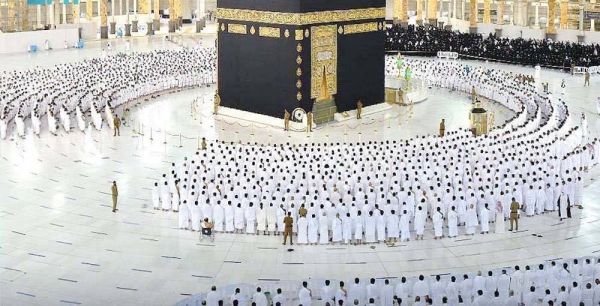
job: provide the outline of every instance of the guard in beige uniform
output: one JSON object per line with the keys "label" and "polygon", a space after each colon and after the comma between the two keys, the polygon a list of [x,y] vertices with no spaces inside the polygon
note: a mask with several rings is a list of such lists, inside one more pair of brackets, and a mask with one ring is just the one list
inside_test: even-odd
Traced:
{"label": "guard in beige uniform", "polygon": [[283,237],[284,235],[283,245],[286,245],[286,242],[288,235],[290,239],[290,245],[293,245],[293,235],[292,231],[293,227],[293,219],[291,216],[291,212],[288,212],[287,216],[284,218],[283,222],[285,227]]}
{"label": "guard in beige uniform", "polygon": [[117,208],[118,190],[116,183],[116,181],[113,181],[113,185],[111,187],[112,196],[113,206],[113,212],[116,212]]}
{"label": "guard in beige uniform", "polygon": [[284,131],[289,131],[289,127],[290,113],[285,108],[284,117]]}
{"label": "guard in beige uniform", "polygon": [[[515,228],[515,231],[518,231],[518,211],[520,207],[520,206],[518,202],[517,203],[514,197],[512,198],[512,202],[510,206],[510,227],[509,231],[511,231]],[[514,228],[513,226],[513,222],[515,225],[516,226]]]}

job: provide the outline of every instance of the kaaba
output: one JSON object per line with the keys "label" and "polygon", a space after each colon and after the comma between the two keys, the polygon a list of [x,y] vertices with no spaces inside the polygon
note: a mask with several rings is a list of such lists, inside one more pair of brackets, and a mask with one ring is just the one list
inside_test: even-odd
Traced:
{"label": "kaaba", "polygon": [[385,0],[218,0],[217,4],[218,30],[217,46],[218,50],[218,90],[221,101],[221,106],[281,118],[285,109],[291,111],[299,107],[308,112],[312,111],[313,105],[321,100],[333,99],[339,112],[355,109],[358,98],[366,106],[384,102],[384,90]]}

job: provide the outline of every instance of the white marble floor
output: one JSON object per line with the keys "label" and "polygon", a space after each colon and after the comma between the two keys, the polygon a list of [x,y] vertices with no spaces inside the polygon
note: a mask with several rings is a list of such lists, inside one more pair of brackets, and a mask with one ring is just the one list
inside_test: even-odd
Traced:
{"label": "white marble floor", "polygon": [[[199,242],[197,233],[175,229],[177,214],[157,211],[142,206],[150,203],[150,187],[169,164],[193,153],[197,146],[197,138],[270,142],[324,142],[392,140],[436,132],[439,119],[446,118],[448,130],[467,125],[469,104],[466,96],[432,88],[429,100],[415,106],[412,117],[404,116],[402,121],[385,119],[406,112],[406,107],[395,106],[389,114],[379,114],[365,117],[359,129],[357,120],[346,121],[353,129],[324,127],[308,136],[302,132],[289,134],[273,129],[256,131],[254,137],[245,122],[223,121],[210,115],[211,104],[205,102],[196,121],[190,116],[190,102],[205,93],[211,94],[214,88],[196,88],[168,94],[135,107],[134,117],[148,120],[142,136],[125,127],[120,138],[107,131],[94,133],[91,142],[78,132],[51,137],[46,133],[40,138],[0,142],[0,305],[170,305],[190,294],[205,291],[213,284],[253,283],[260,279],[296,280],[306,278],[396,277],[406,275],[459,272],[521,264],[536,264],[548,259],[590,255],[600,253],[600,212],[600,184],[596,181],[598,169],[591,170],[584,196],[584,210],[574,210],[574,218],[560,223],[554,214],[522,219],[519,233],[480,235],[433,241],[431,227],[426,232],[424,241],[413,241],[395,246],[298,246],[293,253],[281,248],[280,238],[226,234],[217,235],[215,243]],[[545,70],[541,76],[550,82],[551,88],[565,76],[568,85],[566,97],[575,117],[585,110],[589,118],[592,134],[598,135],[598,118],[594,113],[600,77],[592,77],[592,87],[582,87],[583,78]],[[2,69],[25,69],[31,65],[47,65],[99,56],[100,43],[90,43],[84,50],[58,50],[46,53],[14,55],[0,58]],[[175,44],[162,42],[161,38],[136,38],[133,47],[141,51],[164,47],[177,48]],[[118,181],[120,197],[119,212],[111,213],[110,182]],[[488,64],[493,68],[532,73],[532,68]],[[497,110],[497,123],[512,115],[505,109],[495,106]],[[163,134],[159,129],[168,131],[172,136]],[[150,127],[155,130],[150,141]]]}

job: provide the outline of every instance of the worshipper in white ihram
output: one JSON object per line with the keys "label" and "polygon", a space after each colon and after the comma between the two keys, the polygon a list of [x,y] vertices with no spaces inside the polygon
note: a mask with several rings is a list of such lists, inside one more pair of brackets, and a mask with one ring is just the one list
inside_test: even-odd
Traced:
{"label": "worshipper in white ihram", "polygon": [[248,207],[246,209],[244,213],[246,224],[246,234],[255,234],[256,232],[256,225],[255,227],[256,219],[256,211],[254,207],[253,208],[253,203],[250,203]]}
{"label": "worshipper in white ihram", "polygon": [[308,223],[308,240],[309,244],[314,244],[316,245],[318,241],[319,221],[316,217],[317,216],[313,213]]}
{"label": "worshipper in white ihram", "polygon": [[437,207],[436,211],[433,215],[434,236],[434,239],[442,238],[443,236],[443,215],[441,211],[441,207]]}
{"label": "worshipper in white ihram", "polygon": [[476,212],[472,203],[466,213],[466,235],[474,235],[476,227],[477,227],[478,223]]}
{"label": "worshipper in white ihram", "polygon": [[486,203],[481,211],[480,216],[481,230],[481,234],[485,234],[489,233],[489,228],[490,212],[488,208],[488,204]]}
{"label": "worshipper in white ihram", "polygon": [[325,212],[323,212],[321,217],[319,219],[319,226],[318,224],[319,232],[319,244],[328,244],[329,242],[328,221],[328,219]]}
{"label": "worshipper in white ihram", "polygon": [[457,223],[458,225],[458,215],[455,211],[455,207],[453,205],[448,213],[448,227],[449,231],[448,232],[448,236],[451,238],[456,237],[458,234]]}
{"label": "worshipper in white ihram", "polygon": [[268,301],[265,295],[260,287],[259,287],[256,289],[256,293],[254,293],[252,300],[255,305],[258,306],[267,306]]}
{"label": "worshipper in white ihram", "polygon": [[185,229],[185,230],[189,229],[189,221],[190,217],[188,208],[187,203],[182,203],[179,208],[178,214],[179,224],[179,228],[181,229]]}
{"label": "worshipper in white ihram", "polygon": [[308,221],[306,217],[302,216],[297,220],[298,232],[297,243],[300,244],[308,244]]}
{"label": "worshipper in white ihram", "polygon": [[376,220],[373,215],[373,211],[369,211],[367,216],[365,218],[365,227],[364,231],[365,235],[365,242],[368,243],[375,243],[376,241],[375,230],[376,232]]}
{"label": "worshipper in white ihram", "polygon": [[339,214],[336,214],[336,217],[333,219],[332,224],[332,238],[331,240],[333,244],[342,242],[343,237],[342,230],[343,232],[342,225],[342,221]]}
{"label": "worshipper in white ihram", "polygon": [[502,204],[499,200],[496,204],[495,228],[495,233],[505,233],[505,222],[504,217],[503,206]]}
{"label": "worshipper in white ihram", "polygon": [[[194,205],[192,205],[191,211],[191,215],[192,225],[191,227],[193,231],[200,231],[202,214],[201,212],[201,208],[199,206],[197,201],[195,201]],[[187,205],[182,205],[185,206],[189,206]],[[187,200],[184,201],[187,202]]]}
{"label": "worshipper in white ihram", "polygon": [[243,233],[243,231],[245,227],[245,215],[244,210],[241,205],[242,204],[238,204],[234,211],[234,217],[235,231],[238,233]]}
{"label": "worshipper in white ihram", "polygon": [[299,292],[299,297],[300,303],[304,306],[311,306],[311,302],[312,296],[311,291],[306,287],[308,286],[307,282],[303,282],[302,285],[302,287]]}
{"label": "worshipper in white ihram", "polygon": [[260,234],[262,230],[263,235],[266,235],[266,231],[267,219],[266,209],[263,208],[263,204],[261,203],[256,211],[257,228],[258,234]]}
{"label": "worshipper in white ihram", "polygon": [[352,230],[353,220],[350,216],[350,213],[347,213],[346,218],[342,219],[343,237],[343,243],[346,244],[350,243],[352,240]]}

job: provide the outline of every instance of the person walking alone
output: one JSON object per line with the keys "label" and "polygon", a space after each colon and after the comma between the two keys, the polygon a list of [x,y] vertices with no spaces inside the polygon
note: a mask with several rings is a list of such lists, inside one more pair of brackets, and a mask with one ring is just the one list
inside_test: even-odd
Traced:
{"label": "person walking alone", "polygon": [[113,207],[112,211],[114,214],[117,210],[117,208],[118,190],[116,183],[116,181],[113,181],[113,185],[111,187],[112,199],[113,203]]}

